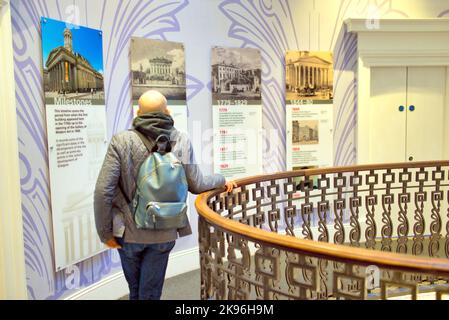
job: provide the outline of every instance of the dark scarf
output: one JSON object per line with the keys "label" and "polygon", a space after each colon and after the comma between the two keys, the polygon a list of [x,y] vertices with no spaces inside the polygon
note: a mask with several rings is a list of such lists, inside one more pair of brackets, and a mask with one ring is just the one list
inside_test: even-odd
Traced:
{"label": "dark scarf", "polygon": [[140,132],[154,141],[161,135],[164,135],[170,138],[174,130],[174,122],[171,116],[161,112],[156,112],[152,113],[149,113],[139,116],[133,120],[133,127]]}

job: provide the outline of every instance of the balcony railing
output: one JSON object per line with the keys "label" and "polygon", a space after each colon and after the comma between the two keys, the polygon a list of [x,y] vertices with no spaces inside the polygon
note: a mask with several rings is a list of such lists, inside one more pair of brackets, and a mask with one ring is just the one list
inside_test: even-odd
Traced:
{"label": "balcony railing", "polygon": [[307,170],[260,176],[238,181],[238,188],[229,194],[219,189],[198,196],[196,204],[199,215],[199,236],[201,267],[201,299],[262,299],[266,300],[281,299],[443,299],[449,297],[449,161],[375,165]]}

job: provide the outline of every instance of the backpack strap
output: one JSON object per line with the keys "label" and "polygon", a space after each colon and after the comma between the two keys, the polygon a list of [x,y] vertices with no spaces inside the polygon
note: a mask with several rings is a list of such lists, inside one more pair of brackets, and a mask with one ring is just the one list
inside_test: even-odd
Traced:
{"label": "backpack strap", "polygon": [[136,133],[139,137],[147,149],[150,153],[153,152],[156,145],[157,144],[149,140],[150,139],[143,134],[137,130],[133,129],[135,130],[130,130]]}

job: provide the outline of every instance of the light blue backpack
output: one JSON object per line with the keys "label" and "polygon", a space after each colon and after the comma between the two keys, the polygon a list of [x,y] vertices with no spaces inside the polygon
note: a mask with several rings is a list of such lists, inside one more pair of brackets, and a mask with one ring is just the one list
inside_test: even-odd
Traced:
{"label": "light blue backpack", "polygon": [[134,215],[134,220],[138,229],[164,230],[169,229],[179,229],[188,226],[187,207],[188,186],[185,172],[182,164],[171,151],[170,138],[164,135],[159,136],[153,144],[145,135],[134,129],[150,153],[139,169],[136,184],[136,192],[132,203],[132,207]]}

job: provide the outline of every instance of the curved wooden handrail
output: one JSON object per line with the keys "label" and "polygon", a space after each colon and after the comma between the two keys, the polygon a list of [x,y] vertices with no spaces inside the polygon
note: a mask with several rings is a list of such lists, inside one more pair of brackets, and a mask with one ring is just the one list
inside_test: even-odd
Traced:
{"label": "curved wooden handrail", "polygon": [[310,169],[291,171],[281,172],[265,175],[261,175],[240,179],[236,182],[239,186],[279,179],[315,176],[323,174],[342,173],[358,172],[362,171],[395,169],[429,167],[449,166],[449,159],[444,161],[431,161],[421,162],[399,163],[379,164],[375,164],[351,166],[347,166],[324,168]]}
{"label": "curved wooden handrail", "polygon": [[[210,198],[224,191],[220,189],[207,192],[198,196],[195,203],[198,213],[211,224],[232,233],[274,246],[286,248],[342,261],[356,261],[367,265],[371,264],[380,267],[386,267],[410,271],[420,271],[424,273],[449,276],[449,259],[419,257],[403,254],[371,250],[335,244],[302,239],[287,235],[282,235],[254,227],[223,217],[209,208],[207,204]],[[257,176],[235,181],[239,187],[250,184],[278,179],[334,173],[355,172],[374,170],[410,168],[439,166],[449,166],[449,161],[435,161],[431,162],[405,163],[375,165],[366,165],[305,170]]]}

